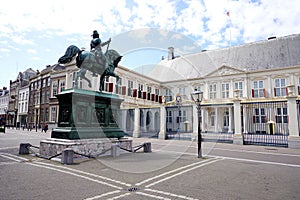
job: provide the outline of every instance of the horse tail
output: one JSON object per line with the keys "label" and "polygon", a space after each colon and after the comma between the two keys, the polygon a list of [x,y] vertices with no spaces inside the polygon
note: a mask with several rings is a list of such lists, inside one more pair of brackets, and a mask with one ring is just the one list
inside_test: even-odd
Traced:
{"label": "horse tail", "polygon": [[82,51],[77,47],[74,45],[72,45],[68,47],[65,53],[65,55],[60,58],[59,57],[58,63],[64,64],[67,63],[71,62],[73,57],[78,53]]}

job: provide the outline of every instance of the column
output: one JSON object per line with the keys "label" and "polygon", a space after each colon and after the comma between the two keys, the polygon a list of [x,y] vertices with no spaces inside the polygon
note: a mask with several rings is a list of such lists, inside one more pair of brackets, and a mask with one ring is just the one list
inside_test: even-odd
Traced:
{"label": "column", "polygon": [[233,120],[232,121],[233,117],[233,113],[232,115],[233,108],[231,106],[228,108],[229,116],[229,123],[228,132],[231,133],[233,132],[232,128],[233,122],[232,124]]}
{"label": "column", "polygon": [[159,139],[161,139],[165,140],[166,138],[166,110],[165,106],[160,106],[160,127],[159,136],[158,134]]}
{"label": "column", "polygon": [[135,108],[134,115],[134,124],[133,137],[137,138],[140,137],[141,132],[140,127],[140,110],[139,108]]}
{"label": "column", "polygon": [[288,102],[287,101],[288,117],[289,118],[288,125],[289,132],[288,143],[288,147],[291,148],[295,148],[299,149],[300,147],[300,141],[298,125],[297,108],[297,104],[296,102],[297,98],[298,97],[293,94],[288,94],[290,95],[286,97]]}
{"label": "column", "polygon": [[242,133],[241,122],[241,106],[240,104],[241,100],[239,99],[235,99],[233,100],[234,106],[234,123],[235,133],[233,139],[233,143],[236,144],[242,145],[243,143]]}

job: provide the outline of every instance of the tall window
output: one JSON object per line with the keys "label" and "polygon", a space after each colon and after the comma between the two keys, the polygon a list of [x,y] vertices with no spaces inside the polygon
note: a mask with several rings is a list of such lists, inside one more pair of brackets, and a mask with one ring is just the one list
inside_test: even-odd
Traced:
{"label": "tall window", "polygon": [[275,79],[275,85],[274,92],[274,96],[286,96],[287,92],[286,94],[286,79],[284,78],[277,78],[279,79]]}
{"label": "tall window", "polygon": [[133,95],[133,81],[129,80],[128,81],[128,94],[127,95],[132,97]]}
{"label": "tall window", "polygon": [[60,91],[61,93],[64,89],[65,91],[65,82],[66,81],[62,80],[60,82]]}
{"label": "tall window", "polygon": [[222,86],[222,98],[229,98],[229,83],[223,83]]}
{"label": "tall window", "polygon": [[166,89],[165,92],[166,102],[172,101],[172,96],[171,89]]}
{"label": "tall window", "polygon": [[277,108],[276,115],[276,123],[288,123],[288,121],[287,108]]}
{"label": "tall window", "polygon": [[243,95],[243,82],[239,81],[240,82],[235,82],[234,85],[234,90],[239,90],[239,97],[242,97]]}
{"label": "tall window", "polygon": [[56,120],[56,115],[57,115],[56,111],[56,107],[51,107],[50,114],[50,120],[51,122],[55,122]]}
{"label": "tall window", "polygon": [[209,85],[209,98],[211,99],[215,99],[217,96],[217,85],[216,84],[213,84]]}
{"label": "tall window", "polygon": [[170,112],[167,112],[167,122],[172,123],[172,111],[168,111]]}
{"label": "tall window", "polygon": [[253,123],[266,123],[266,115],[265,108],[255,108],[254,110]]}
{"label": "tall window", "polygon": [[264,84],[263,80],[255,80],[257,81],[253,81],[252,97],[256,98],[261,97],[265,97],[265,91]]}
{"label": "tall window", "polygon": [[57,96],[57,91],[58,87],[57,89],[58,85],[57,81],[56,81],[52,83],[52,96],[53,98],[56,94]]}

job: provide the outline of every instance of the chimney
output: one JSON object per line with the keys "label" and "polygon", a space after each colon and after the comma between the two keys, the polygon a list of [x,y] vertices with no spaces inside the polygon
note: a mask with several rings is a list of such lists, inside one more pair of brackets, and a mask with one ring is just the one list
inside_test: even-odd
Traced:
{"label": "chimney", "polygon": [[174,59],[174,48],[172,47],[168,47],[168,51],[169,49],[168,54],[168,60],[170,60]]}

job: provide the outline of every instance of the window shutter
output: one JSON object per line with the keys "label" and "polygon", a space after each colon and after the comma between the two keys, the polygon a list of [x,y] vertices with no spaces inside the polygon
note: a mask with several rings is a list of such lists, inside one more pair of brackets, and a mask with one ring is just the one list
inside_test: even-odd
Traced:
{"label": "window shutter", "polygon": [[253,123],[256,123],[256,116],[253,116]]}
{"label": "window shutter", "polygon": [[158,99],[159,103],[162,103],[162,96],[158,96]]}
{"label": "window shutter", "polygon": [[252,98],[254,98],[254,89],[252,89]]}
{"label": "window shutter", "polygon": [[264,97],[266,97],[266,89],[264,87],[263,92]]}
{"label": "window shutter", "polygon": [[137,89],[133,89],[133,97],[137,97]]}
{"label": "window shutter", "polygon": [[109,89],[108,87],[108,92],[113,92],[113,83],[108,83]]}
{"label": "window shutter", "polygon": [[298,95],[300,95],[300,84],[298,87]]}
{"label": "window shutter", "polygon": [[142,99],[146,99],[147,95],[147,92],[142,92]]}
{"label": "window shutter", "polygon": [[286,95],[284,96],[288,96],[288,87],[284,88],[286,89]]}
{"label": "window shutter", "polygon": [[274,88],[274,96],[278,95],[276,93],[276,88]]}
{"label": "window shutter", "polygon": [[122,86],[122,95],[126,95],[126,86]]}
{"label": "window shutter", "polygon": [[155,94],[151,94],[151,101],[154,101],[155,99]]}

